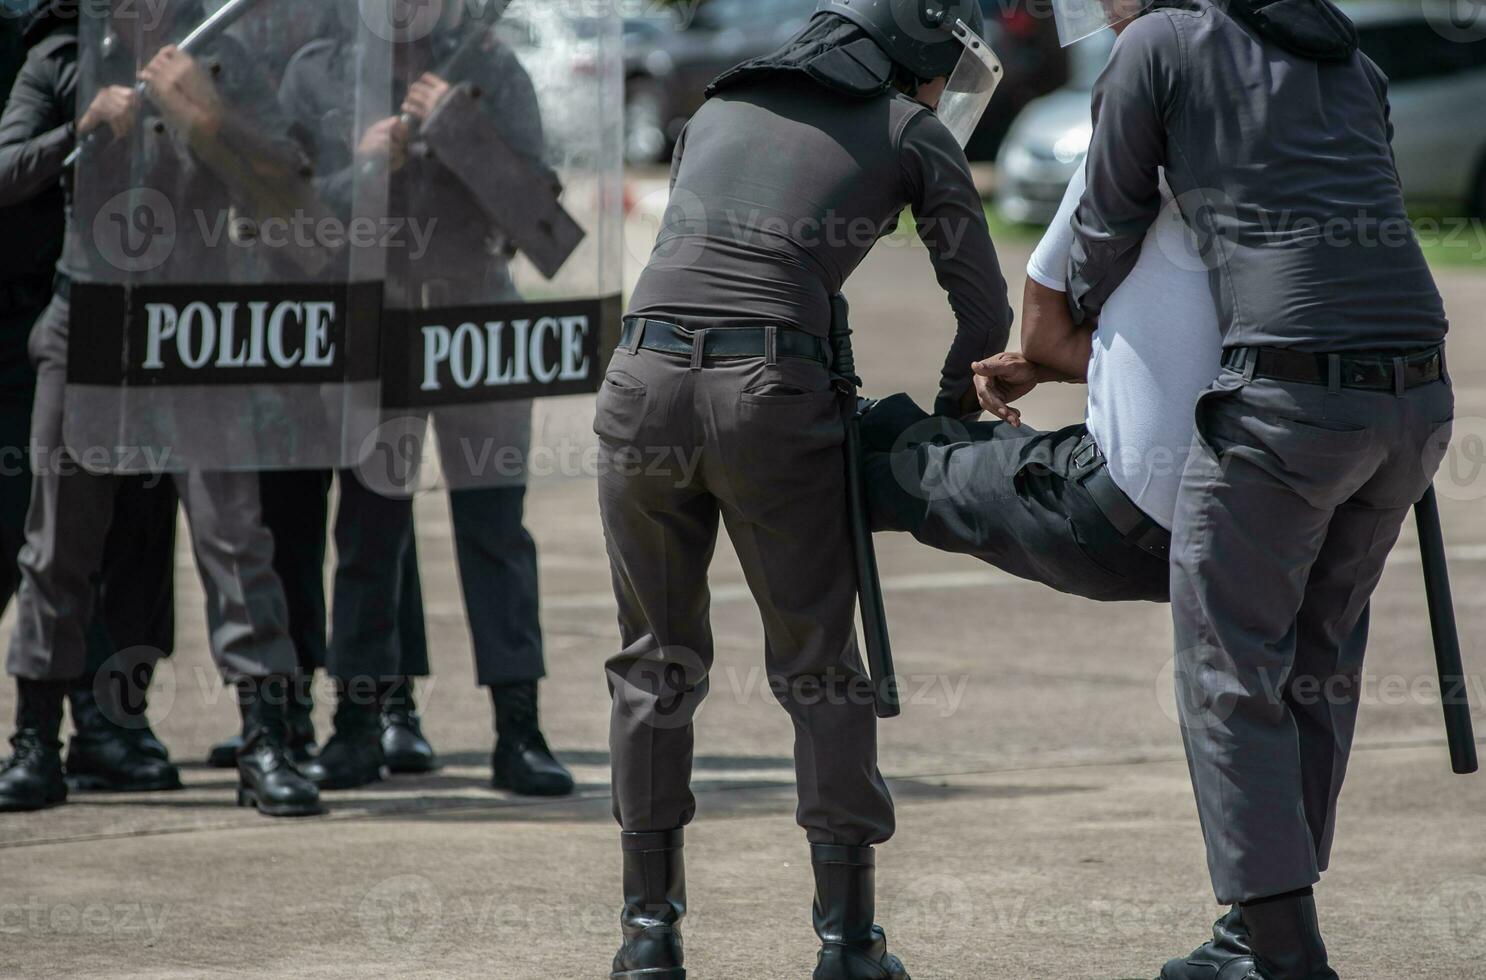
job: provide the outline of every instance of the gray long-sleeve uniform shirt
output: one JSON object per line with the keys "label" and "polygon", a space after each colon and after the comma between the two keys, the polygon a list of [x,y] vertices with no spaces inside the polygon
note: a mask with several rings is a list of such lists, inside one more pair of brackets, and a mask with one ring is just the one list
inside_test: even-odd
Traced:
{"label": "gray long-sleeve uniform shirt", "polygon": [[1271,346],[1321,352],[1418,348],[1439,344],[1448,328],[1442,301],[1408,221],[1392,153],[1386,76],[1360,51],[1340,60],[1317,61],[1292,53],[1206,0],[1169,0],[1128,26],[1094,92],[1095,128],[1087,165],[1088,188],[1074,219],[1075,243],[1069,269],[1069,298],[1076,319],[1096,315],[1136,262],[1146,231],[1161,210],[1160,167],[1205,252],[1227,347]]}
{"label": "gray long-sleeve uniform shirt", "polygon": [[687,126],[673,166],[671,199],[655,251],[633,294],[629,313],[698,327],[784,325],[825,337],[830,325],[830,301],[882,235],[894,230],[901,210],[911,207],[942,287],[947,291],[959,328],[942,370],[939,411],[953,412],[971,385],[970,363],[1006,349],[1012,318],[1006,287],[963,151],[940,121],[922,105],[898,94],[860,101],[796,79],[778,79],[733,88],[709,100]]}

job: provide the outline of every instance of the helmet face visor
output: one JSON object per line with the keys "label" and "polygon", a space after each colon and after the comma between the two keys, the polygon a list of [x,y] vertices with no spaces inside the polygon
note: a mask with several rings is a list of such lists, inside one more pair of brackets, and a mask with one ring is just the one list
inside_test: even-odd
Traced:
{"label": "helmet face visor", "polygon": [[1067,47],[1099,32],[1126,22],[1137,16],[1150,6],[1153,0],[1052,0],[1061,46]]}
{"label": "helmet face visor", "polygon": [[964,52],[956,68],[950,77],[936,111],[939,118],[955,137],[962,148],[967,146],[1004,76],[1002,63],[984,39],[975,34],[964,21],[957,21],[953,35],[964,45]]}

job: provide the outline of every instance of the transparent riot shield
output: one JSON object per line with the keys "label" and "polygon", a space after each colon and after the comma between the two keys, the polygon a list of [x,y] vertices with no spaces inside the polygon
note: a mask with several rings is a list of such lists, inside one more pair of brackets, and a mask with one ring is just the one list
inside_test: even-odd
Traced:
{"label": "transparent riot shield", "polygon": [[414,5],[400,0],[379,0],[362,8],[388,16],[372,29],[393,40],[394,90],[402,148],[391,170],[389,212],[403,232],[388,241],[383,345],[384,425],[365,448],[359,473],[370,487],[395,496],[442,485],[460,488],[524,484],[535,452],[550,461],[563,447],[534,445],[533,432],[557,432],[546,419],[565,418],[559,441],[586,429],[592,405],[559,397],[596,392],[619,328],[622,254],[622,49],[617,14],[575,18],[570,7],[539,0],[432,0]]}
{"label": "transparent riot shield", "polygon": [[304,5],[283,0],[103,0],[81,5],[79,126],[93,107],[108,122],[80,135],[75,161],[75,202],[64,263],[72,277],[65,440],[87,469],[116,472],[195,469],[250,470],[348,465],[380,420],[377,349],[384,260],[379,238],[386,225],[386,169],[374,165],[350,138],[389,112],[390,45],[352,18],[305,17]]}

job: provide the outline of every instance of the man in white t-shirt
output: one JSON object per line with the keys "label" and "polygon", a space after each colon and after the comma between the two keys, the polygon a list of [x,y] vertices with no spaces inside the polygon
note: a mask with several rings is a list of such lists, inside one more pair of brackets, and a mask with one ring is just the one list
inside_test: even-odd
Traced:
{"label": "man in white t-shirt", "polygon": [[[1002,421],[968,424],[928,417],[903,394],[883,401],[864,416],[863,428],[875,529],[908,531],[925,544],[950,552],[973,555],[1015,575],[1093,599],[1166,601],[1170,592],[1167,555],[1178,487],[1192,439],[1196,398],[1220,372],[1219,323],[1206,272],[1176,202],[1171,200],[1148,235],[1135,269],[1106,305],[1095,330],[1075,326],[1067,309],[1065,278],[1072,240],[1071,217],[1085,189],[1081,168],[1070,184],[1060,211],[1029,263],[1023,315],[1023,352],[1000,355],[975,366],[982,406]],[[1086,381],[1089,387],[1087,423],[1045,433],[1024,425],[1012,403],[1043,381]]]}

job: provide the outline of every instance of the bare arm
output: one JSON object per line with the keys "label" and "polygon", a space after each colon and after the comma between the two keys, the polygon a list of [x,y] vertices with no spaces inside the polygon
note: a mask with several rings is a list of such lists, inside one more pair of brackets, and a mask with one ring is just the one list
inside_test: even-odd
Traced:
{"label": "bare arm", "polygon": [[1057,381],[1086,382],[1088,365],[1092,355],[1092,330],[1074,324],[1064,293],[1047,287],[1029,277],[1026,282],[1024,293],[1022,337],[1022,351],[1025,357],[1056,377],[1043,377],[1041,381]]}

